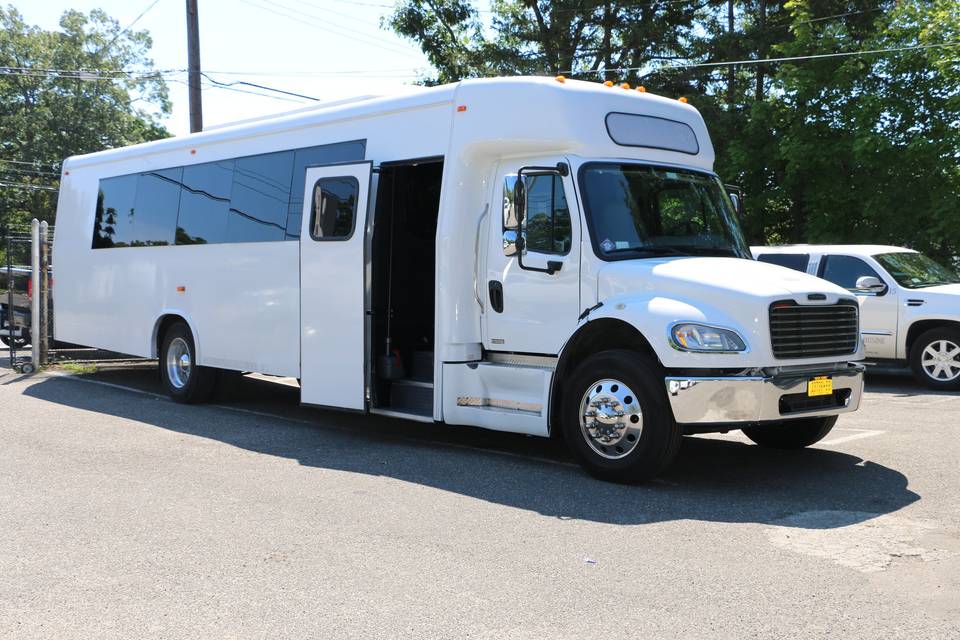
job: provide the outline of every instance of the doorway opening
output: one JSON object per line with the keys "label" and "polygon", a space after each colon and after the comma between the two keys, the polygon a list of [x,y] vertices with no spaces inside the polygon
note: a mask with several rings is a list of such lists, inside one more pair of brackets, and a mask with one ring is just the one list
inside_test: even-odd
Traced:
{"label": "doorway opening", "polygon": [[433,413],[436,237],[443,167],[442,157],[420,160],[381,164],[372,243],[372,406],[378,409],[432,419]]}

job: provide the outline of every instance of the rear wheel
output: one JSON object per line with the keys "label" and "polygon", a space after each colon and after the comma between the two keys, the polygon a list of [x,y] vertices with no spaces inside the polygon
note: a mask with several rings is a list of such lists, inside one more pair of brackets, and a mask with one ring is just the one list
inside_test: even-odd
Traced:
{"label": "rear wheel", "polygon": [[674,459],[681,441],[681,431],[674,421],[668,405],[662,378],[656,374],[657,364],[639,352],[611,349],[591,356],[578,367],[565,385],[561,409],[561,428],[567,444],[580,463],[591,475],[604,480],[626,483],[635,483],[657,475]]}
{"label": "rear wheel", "polygon": [[918,337],[911,348],[910,357],[911,368],[916,378],[929,388],[944,390],[960,390],[960,330],[944,327],[929,330]]}
{"label": "rear wheel", "polygon": [[165,333],[160,352],[160,365],[161,377],[168,394],[174,401],[182,403],[199,403],[208,400],[211,396],[215,387],[217,370],[206,367],[201,367],[196,364],[194,339],[189,328],[184,322],[175,322]]}
{"label": "rear wheel", "polygon": [[755,443],[765,447],[783,449],[797,449],[809,446],[823,439],[833,428],[838,420],[837,416],[826,417],[806,418],[742,429],[744,434]]}

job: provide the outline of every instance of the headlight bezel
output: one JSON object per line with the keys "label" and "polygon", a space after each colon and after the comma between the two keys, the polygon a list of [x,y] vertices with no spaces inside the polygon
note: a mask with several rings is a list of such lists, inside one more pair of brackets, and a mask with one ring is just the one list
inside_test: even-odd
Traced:
{"label": "headlight bezel", "polygon": [[[668,341],[671,347],[682,352],[702,354],[744,354],[750,351],[748,343],[737,330],[727,327],[695,321],[680,321],[671,324],[668,329]],[[721,348],[714,348],[690,346],[683,344],[677,336],[677,330],[685,327],[690,327],[699,329],[701,333],[714,332],[721,336],[725,336],[730,341]],[[739,348],[731,348],[739,344]],[[705,344],[700,340],[701,345]]]}

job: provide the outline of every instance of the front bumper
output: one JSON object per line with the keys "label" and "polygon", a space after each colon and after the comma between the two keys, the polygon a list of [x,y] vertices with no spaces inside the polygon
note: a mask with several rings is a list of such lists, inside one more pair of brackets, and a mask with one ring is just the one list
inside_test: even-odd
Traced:
{"label": "front bumper", "polygon": [[[815,416],[830,416],[858,410],[863,392],[863,366],[851,363],[840,369],[809,369],[785,372],[772,375],[717,377],[665,377],[667,393],[676,422],[680,424],[713,424],[754,423]],[[833,392],[831,396],[807,398],[807,384],[813,377],[828,375],[833,379]]]}

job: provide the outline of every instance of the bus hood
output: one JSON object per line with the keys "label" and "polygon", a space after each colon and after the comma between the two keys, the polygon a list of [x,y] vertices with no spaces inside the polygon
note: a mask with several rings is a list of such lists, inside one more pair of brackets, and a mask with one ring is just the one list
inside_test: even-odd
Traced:
{"label": "bus hood", "polygon": [[668,297],[685,297],[698,298],[717,306],[736,305],[738,298],[759,299],[768,302],[783,299],[792,299],[801,304],[808,304],[808,294],[825,294],[827,299],[818,302],[830,304],[841,298],[853,298],[848,291],[817,277],[779,266],[745,259],[712,257],[672,257],[668,258],[620,261],[607,264],[600,271],[598,281],[599,300],[631,293],[652,294]]}

